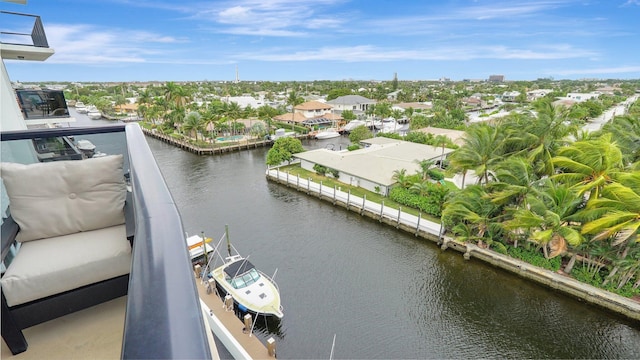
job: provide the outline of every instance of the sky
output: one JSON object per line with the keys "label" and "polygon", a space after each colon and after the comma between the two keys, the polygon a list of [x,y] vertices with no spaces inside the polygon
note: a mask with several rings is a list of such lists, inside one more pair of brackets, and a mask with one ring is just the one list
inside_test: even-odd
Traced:
{"label": "sky", "polygon": [[[12,81],[168,81],[235,80],[237,67],[240,80],[284,81],[343,80],[392,80],[396,73],[399,80],[431,80],[446,77],[452,80],[485,79],[494,74],[504,75],[506,80],[565,79],[640,79],[640,0],[228,0],[203,1],[149,0],[28,0],[27,5],[0,2],[1,10],[41,15],[49,44],[56,52],[46,62],[6,61],[7,70]],[[15,31],[21,25],[8,18],[23,18],[2,14],[0,26],[1,31]],[[31,32],[30,24],[20,31]]]}

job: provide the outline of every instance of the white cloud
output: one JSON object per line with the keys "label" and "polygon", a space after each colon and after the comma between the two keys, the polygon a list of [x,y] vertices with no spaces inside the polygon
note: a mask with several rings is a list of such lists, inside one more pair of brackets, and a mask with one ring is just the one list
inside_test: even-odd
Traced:
{"label": "white cloud", "polygon": [[513,59],[524,60],[550,60],[580,58],[597,55],[589,51],[575,48],[568,45],[547,46],[534,49],[523,49],[504,46],[495,46],[437,47],[426,49],[395,49],[366,45],[347,47],[325,47],[315,50],[289,51],[280,49],[240,54],[237,58],[245,60],[273,61],[277,62],[286,61],[329,61],[352,62],[369,62],[415,60],[437,60],[458,61],[478,59],[486,59],[509,60]]}
{"label": "white cloud", "polygon": [[48,24],[47,29],[47,37],[50,45],[57,53],[48,61],[52,63],[80,63],[91,64],[114,63],[140,63],[149,61],[149,57],[154,57],[168,53],[164,45],[185,42],[186,40],[144,31],[117,29],[103,29],[90,25],[74,25]]}
{"label": "white cloud", "polygon": [[608,67],[601,68],[583,69],[572,69],[552,71],[548,71],[547,73],[552,74],[556,74],[565,76],[574,75],[587,75],[610,74],[635,73],[640,73],[640,64],[635,66],[630,66]]}
{"label": "white cloud", "polygon": [[572,1],[564,0],[545,0],[541,1],[520,1],[506,2],[488,5],[481,5],[464,8],[451,14],[456,17],[481,20],[494,19],[504,19],[527,16],[532,16],[541,12],[568,5]]}
{"label": "white cloud", "polygon": [[229,34],[280,37],[292,37],[309,36],[308,29],[318,29],[337,28],[345,22],[336,14],[323,14],[324,6],[329,6],[342,1],[338,0],[310,0],[306,1],[290,0],[266,0],[262,1],[250,0],[241,0],[239,1],[215,3],[205,8],[193,8],[192,13],[195,18],[214,22],[218,27],[212,31]]}

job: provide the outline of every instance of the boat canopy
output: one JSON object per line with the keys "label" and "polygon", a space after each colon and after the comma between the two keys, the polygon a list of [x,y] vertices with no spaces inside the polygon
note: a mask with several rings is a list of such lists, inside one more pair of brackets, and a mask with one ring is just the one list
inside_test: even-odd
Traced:
{"label": "boat canopy", "polygon": [[243,260],[237,261],[224,268],[224,272],[229,276],[233,278],[233,277],[244,274],[254,268],[254,267],[248,260],[244,259]]}

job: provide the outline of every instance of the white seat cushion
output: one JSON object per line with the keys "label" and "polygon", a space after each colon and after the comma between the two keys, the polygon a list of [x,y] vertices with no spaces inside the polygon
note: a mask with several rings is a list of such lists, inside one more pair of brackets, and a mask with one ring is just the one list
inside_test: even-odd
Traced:
{"label": "white seat cushion", "polygon": [[26,165],[15,163],[0,163],[0,171],[9,199],[12,217],[21,228],[16,239],[21,242],[70,234],[83,231],[89,231],[117,225],[124,223],[124,207],[126,192],[123,171],[123,155],[111,155],[105,157],[82,160],[59,161]]}
{"label": "white seat cushion", "polygon": [[1,281],[2,289],[9,306],[13,306],[112,278],[129,273],[131,264],[131,248],[126,236],[125,224],[106,228],[22,243],[17,255],[11,263]]}

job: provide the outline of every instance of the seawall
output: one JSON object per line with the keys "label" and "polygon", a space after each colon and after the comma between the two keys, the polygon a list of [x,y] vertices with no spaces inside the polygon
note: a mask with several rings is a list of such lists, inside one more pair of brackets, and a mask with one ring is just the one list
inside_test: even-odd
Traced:
{"label": "seawall", "polygon": [[435,242],[444,250],[450,248],[462,253],[465,259],[475,258],[522,277],[566,294],[585,302],[608,310],[634,321],[640,321],[640,302],[609,292],[581,282],[562,274],[540,268],[523,261],[486,249],[481,248],[471,243],[463,243],[447,236],[440,236],[441,230],[439,223],[435,223],[395,209],[362,198],[354,196],[349,192],[344,192],[336,188],[324,186],[315,182],[282,172],[275,168],[266,170],[267,179],[286,186],[354,212],[425,239]]}
{"label": "seawall", "polygon": [[211,155],[257,148],[271,145],[272,141],[268,140],[249,141],[245,140],[239,141],[231,141],[224,143],[218,143],[220,146],[212,147],[202,148],[185,141],[177,139],[159,132],[143,128],[142,129],[145,135],[149,136],[170,144],[186,151],[199,155]]}

